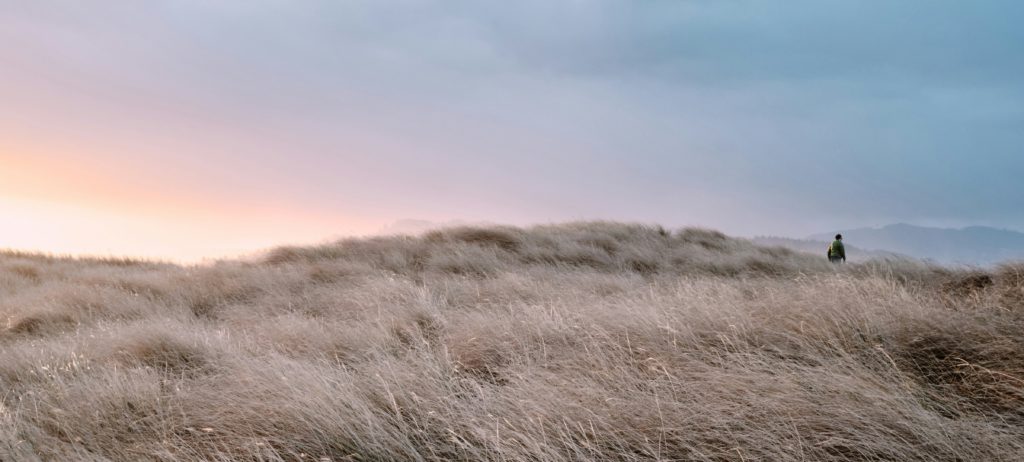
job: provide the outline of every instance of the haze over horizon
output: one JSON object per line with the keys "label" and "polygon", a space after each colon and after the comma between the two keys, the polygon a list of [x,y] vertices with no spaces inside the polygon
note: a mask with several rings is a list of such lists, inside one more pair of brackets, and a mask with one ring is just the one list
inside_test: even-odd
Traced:
{"label": "haze over horizon", "polygon": [[514,224],[599,219],[710,227],[735,235],[805,236],[831,230],[901,223],[948,227],[980,225],[1023,230],[1024,108],[1022,4],[1006,0],[982,2],[791,1],[485,2],[411,0],[390,2],[105,2],[101,5],[62,1],[0,2],[0,247],[66,253],[113,254],[189,260],[250,252],[279,244],[317,242],[340,236],[372,233],[400,219],[487,221]]}

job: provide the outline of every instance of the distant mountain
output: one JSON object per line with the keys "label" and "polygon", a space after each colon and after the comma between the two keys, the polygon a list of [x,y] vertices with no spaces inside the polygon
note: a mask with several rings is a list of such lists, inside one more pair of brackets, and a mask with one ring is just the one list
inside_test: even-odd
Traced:
{"label": "distant mountain", "polygon": [[[831,241],[821,241],[809,239],[778,238],[773,236],[760,236],[753,239],[754,243],[762,246],[783,247],[801,252],[813,253],[825,259],[825,251]],[[846,245],[846,254],[848,261],[863,261],[872,259],[887,258],[906,258],[907,256],[895,252],[891,252],[883,250],[867,250],[854,246]]]}
{"label": "distant mountain", "polygon": [[[951,264],[986,265],[1005,261],[1024,259],[1024,233],[1008,230],[979,226],[975,226],[959,229],[934,228],[903,224],[895,224],[879,228],[863,228],[838,231],[844,235],[844,241],[847,245],[877,251],[885,251],[903,254],[922,259],[930,259],[940,263]],[[811,236],[807,239],[821,241],[830,241],[836,233],[824,233]]]}
{"label": "distant mountain", "polygon": [[[772,246],[788,248],[794,250],[819,255],[824,259],[831,240],[797,239],[769,236],[760,236],[752,239],[755,244],[766,246]],[[899,258],[905,258],[906,256],[894,252],[878,250],[866,250],[856,246],[846,245],[846,249],[848,260],[852,262],[860,262],[872,259]]]}

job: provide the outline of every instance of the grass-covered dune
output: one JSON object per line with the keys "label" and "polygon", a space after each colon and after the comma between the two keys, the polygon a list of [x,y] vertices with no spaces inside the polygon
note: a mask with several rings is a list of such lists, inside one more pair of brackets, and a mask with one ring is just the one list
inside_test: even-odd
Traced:
{"label": "grass-covered dune", "polygon": [[9,252],[0,254],[0,460],[138,461],[464,460],[468,461],[765,460],[1015,461],[1024,459],[1024,266],[1007,265],[989,272],[946,269],[909,261],[878,261],[834,267],[816,256],[756,245],[711,231],[603,223],[582,223],[528,228],[457,228],[415,236],[348,240],[313,248],[279,248],[257,258],[192,267],[124,260],[58,258]]}

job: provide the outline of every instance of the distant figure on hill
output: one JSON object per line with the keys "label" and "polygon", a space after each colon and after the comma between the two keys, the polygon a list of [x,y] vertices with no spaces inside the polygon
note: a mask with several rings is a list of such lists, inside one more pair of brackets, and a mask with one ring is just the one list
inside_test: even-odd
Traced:
{"label": "distant figure on hill", "polygon": [[828,247],[827,255],[830,262],[835,263],[846,262],[846,256],[841,234],[837,234],[834,241]]}

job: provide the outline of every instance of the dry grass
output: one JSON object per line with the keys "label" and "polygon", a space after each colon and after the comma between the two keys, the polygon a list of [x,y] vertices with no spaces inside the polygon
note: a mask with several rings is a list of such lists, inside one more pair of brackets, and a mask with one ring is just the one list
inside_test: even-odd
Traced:
{"label": "dry grass", "polygon": [[1024,266],[1008,265],[989,272],[944,269],[908,261],[877,261],[838,268],[816,258],[778,248],[763,248],[707,230],[678,230],[610,223],[581,223],[530,228],[448,229],[422,236],[349,240],[322,247],[276,249],[258,261],[236,261],[191,268],[126,260],[78,260],[7,252],[0,259],[0,460],[300,461],[305,460],[764,460],[1022,460],[1024,445]]}

